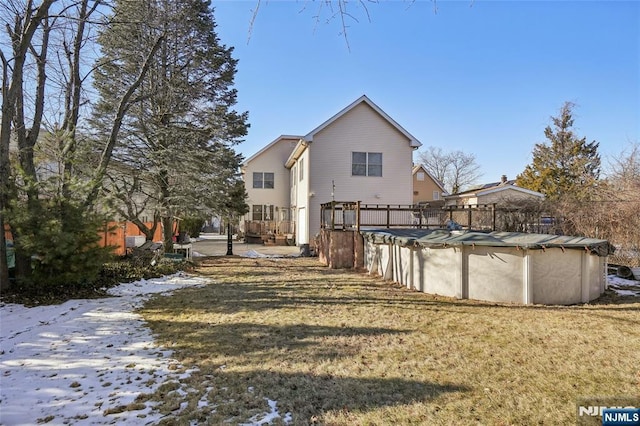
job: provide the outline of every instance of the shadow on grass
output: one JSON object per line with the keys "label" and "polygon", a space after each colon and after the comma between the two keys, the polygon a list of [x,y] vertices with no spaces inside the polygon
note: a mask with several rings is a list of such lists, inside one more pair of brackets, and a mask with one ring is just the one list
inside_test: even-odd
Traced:
{"label": "shadow on grass", "polygon": [[[263,279],[249,282],[227,283],[188,290],[184,292],[196,292],[198,296],[189,298],[188,309],[226,314],[268,311],[282,309],[326,306],[328,314],[333,306],[367,306],[378,309],[392,307],[397,309],[418,311],[422,310],[443,311],[464,314],[486,314],[485,309],[507,310],[511,311],[556,312],[564,314],[587,315],[640,312],[640,302],[636,299],[621,303],[603,302],[570,306],[552,305],[529,305],[489,302],[474,300],[464,300],[427,294],[407,289],[401,286],[381,281],[376,282],[365,276],[361,282],[357,282],[357,276],[345,279],[336,276],[332,282],[310,273],[310,276],[286,281],[274,282]],[[631,322],[640,322],[632,318]]]}
{"label": "shadow on grass", "polygon": [[605,296],[588,304],[569,306],[527,305],[456,299],[426,294],[359,272],[329,269],[309,259],[274,260],[270,259],[222,259],[204,262],[200,271],[204,274],[222,282],[202,289],[193,289],[199,294],[188,303],[188,308],[224,314],[248,312],[262,312],[283,309],[326,308],[328,313],[336,306],[367,307],[380,310],[389,307],[419,313],[429,311],[438,311],[469,315],[487,315],[486,310],[528,312],[556,312],[562,315],[577,316],[600,316],[605,320],[628,324],[640,325],[640,320],[634,316],[640,312],[640,298],[620,298],[608,291]]}
{"label": "shadow on grass", "polygon": [[[259,358],[278,357],[285,350],[294,356],[317,359],[333,359],[356,354],[360,350],[358,341],[384,336],[408,334],[410,331],[385,328],[344,326],[338,327],[310,325],[301,323],[288,325],[271,325],[241,322],[214,324],[180,321],[173,321],[169,324],[165,321],[147,321],[151,328],[157,331],[163,329],[163,333],[171,333],[173,344],[172,349],[177,350],[192,351],[194,346],[205,347],[206,353],[229,357],[229,356],[250,358],[255,353],[259,354]],[[326,344],[330,341],[335,342],[335,338],[343,338],[343,344]]]}
{"label": "shadow on grass", "polygon": [[[189,300],[188,309],[224,314],[269,311],[281,309],[319,307],[325,306],[329,315],[333,306],[368,306],[375,308],[390,306],[405,308],[434,306],[441,303],[426,299],[421,294],[402,292],[395,288],[382,292],[376,292],[376,287],[350,282],[335,281],[329,284],[321,279],[304,279],[298,280],[290,280],[285,283],[276,283],[260,281],[212,285],[201,288],[185,290],[174,297],[184,297]],[[167,303],[162,303],[165,308],[170,307]]]}
{"label": "shadow on grass", "polygon": [[[251,396],[262,400],[268,399],[277,401],[279,414],[292,413],[292,424],[312,424],[316,420],[323,424],[323,415],[330,411],[347,416],[351,412],[365,412],[380,408],[419,403],[427,403],[447,393],[472,391],[470,387],[461,384],[449,383],[433,383],[395,377],[377,378],[353,377],[342,377],[324,374],[317,375],[313,374],[279,372],[275,371],[257,369],[247,372],[228,372],[220,370],[209,375],[211,382],[225,385],[231,390],[239,393],[235,395],[219,395],[223,398],[231,397],[235,400],[242,400],[242,391],[251,388]],[[224,403],[216,406],[219,413],[229,421],[229,415],[237,414],[233,422],[245,420],[240,407],[224,407]],[[392,421],[384,418],[384,414],[378,414],[381,421]],[[233,411],[225,412],[228,408]]]}

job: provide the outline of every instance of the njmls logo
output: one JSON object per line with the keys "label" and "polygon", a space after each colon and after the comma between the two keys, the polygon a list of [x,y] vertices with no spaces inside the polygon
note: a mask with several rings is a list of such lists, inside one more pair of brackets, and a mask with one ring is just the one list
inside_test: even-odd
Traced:
{"label": "njmls logo", "polygon": [[605,410],[616,410],[633,409],[637,408],[634,406],[620,407],[606,406],[579,406],[578,411],[578,416],[597,416],[602,417]]}
{"label": "njmls logo", "polygon": [[602,420],[602,426],[640,426],[640,408],[623,408],[621,409],[607,409],[603,411]]}
{"label": "njmls logo", "polygon": [[621,396],[619,397],[597,397],[581,398],[576,402],[577,426],[640,426],[640,398],[636,397]]}

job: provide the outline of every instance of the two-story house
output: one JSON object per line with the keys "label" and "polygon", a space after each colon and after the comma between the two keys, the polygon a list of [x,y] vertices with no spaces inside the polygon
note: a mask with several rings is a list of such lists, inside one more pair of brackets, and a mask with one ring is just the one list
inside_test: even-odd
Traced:
{"label": "two-story house", "polygon": [[[249,222],[276,215],[275,205],[290,213],[288,218],[295,222],[295,233],[296,243],[301,246],[308,244],[320,229],[320,205],[334,200],[345,201],[359,201],[370,204],[400,204],[409,205],[413,203],[412,160],[413,151],[421,146],[420,142],[367,97],[363,95],[321,124],[304,136],[281,136],[245,162],[243,170],[251,211],[246,217]],[[245,232],[249,231],[251,224],[247,222]]]}

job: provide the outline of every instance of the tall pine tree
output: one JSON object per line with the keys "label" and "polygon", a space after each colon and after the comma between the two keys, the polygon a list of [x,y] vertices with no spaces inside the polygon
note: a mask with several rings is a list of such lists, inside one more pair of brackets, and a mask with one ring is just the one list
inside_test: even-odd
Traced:
{"label": "tall pine tree", "polygon": [[599,180],[601,161],[598,151],[599,144],[595,141],[587,143],[585,137],[579,138],[573,131],[574,120],[572,111],[575,105],[570,102],[565,102],[557,117],[552,117],[552,126],[546,126],[544,133],[549,143],[536,143],[533,152],[533,160],[517,178],[516,185],[543,193],[550,200],[587,200],[592,196]]}
{"label": "tall pine tree", "polygon": [[[228,205],[244,205],[243,192],[238,196],[239,166],[242,159],[233,148],[247,132],[247,113],[235,112],[236,91],[233,87],[237,61],[232,57],[233,48],[223,46],[216,34],[213,12],[209,0],[151,0],[139,1],[116,0],[110,25],[98,38],[102,53],[94,83],[101,97],[95,112],[94,124],[100,131],[114,114],[114,101],[136,76],[145,58],[139,53],[160,39],[161,44],[146,76],[136,93],[136,101],[127,113],[113,157],[114,164],[109,173],[111,184],[110,190],[120,204],[119,210],[127,219],[139,222],[141,210],[128,208],[134,203],[144,204],[146,216],[162,217],[165,231],[165,243],[171,244],[173,218],[196,211],[204,215],[216,213],[231,214],[225,210]],[[238,204],[228,200],[239,196],[243,199]]]}

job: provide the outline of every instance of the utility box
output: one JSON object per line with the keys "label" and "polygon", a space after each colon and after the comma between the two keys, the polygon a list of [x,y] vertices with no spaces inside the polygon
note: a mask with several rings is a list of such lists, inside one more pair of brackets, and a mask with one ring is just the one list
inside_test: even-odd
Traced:
{"label": "utility box", "polygon": [[128,236],[125,238],[126,248],[131,248],[138,247],[142,246],[145,242],[147,237],[143,236]]}

